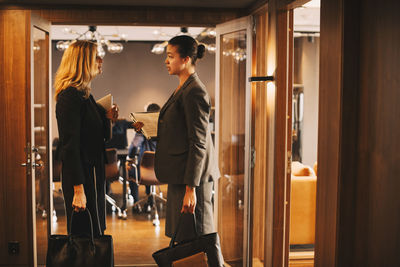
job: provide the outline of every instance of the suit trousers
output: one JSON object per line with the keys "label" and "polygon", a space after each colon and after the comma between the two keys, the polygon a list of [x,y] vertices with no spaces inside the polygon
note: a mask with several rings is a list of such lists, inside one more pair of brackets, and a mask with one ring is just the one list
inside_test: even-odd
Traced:
{"label": "suit trousers", "polygon": [[[105,180],[104,161],[101,157],[95,164],[82,164],[84,169],[85,177],[84,188],[87,201],[86,207],[90,212],[92,219],[94,236],[102,236],[106,227],[105,208]],[[70,219],[73,208],[72,207],[74,192],[73,184],[69,181],[62,178],[62,186],[65,204],[65,208],[67,217],[67,229],[70,229]],[[79,212],[74,215],[73,229],[76,234],[83,234],[90,235],[90,227],[87,223],[86,212]]]}
{"label": "suit trousers", "polygon": [[[196,187],[196,195],[197,201],[195,209],[196,225],[198,234],[202,235],[214,232],[213,213],[213,189],[214,181],[203,183]],[[186,191],[186,185],[180,184],[168,184],[167,203],[166,221],[165,232],[168,237],[172,237],[175,232],[181,213],[183,203],[183,199]],[[194,237],[192,222],[189,219],[189,222],[181,224],[183,228],[179,229],[176,241],[178,242],[183,240],[183,238]]]}

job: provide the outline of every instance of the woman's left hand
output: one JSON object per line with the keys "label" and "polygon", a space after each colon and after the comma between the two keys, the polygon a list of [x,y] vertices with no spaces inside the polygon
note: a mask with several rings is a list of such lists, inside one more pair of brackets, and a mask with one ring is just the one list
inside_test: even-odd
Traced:
{"label": "woman's left hand", "polygon": [[186,186],[186,192],[183,201],[183,205],[181,211],[181,213],[190,213],[194,214],[196,203],[196,196],[195,187],[192,187]]}
{"label": "woman's left hand", "polygon": [[113,104],[112,108],[106,112],[106,117],[114,122],[118,119],[119,113],[119,109],[117,105],[115,104]]}

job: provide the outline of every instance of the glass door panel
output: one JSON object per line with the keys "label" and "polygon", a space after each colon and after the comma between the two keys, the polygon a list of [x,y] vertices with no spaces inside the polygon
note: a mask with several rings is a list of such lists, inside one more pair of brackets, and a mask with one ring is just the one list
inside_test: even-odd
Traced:
{"label": "glass door panel", "polygon": [[219,46],[220,69],[219,84],[219,139],[218,143],[219,163],[221,174],[218,187],[219,204],[218,211],[219,226],[218,230],[221,238],[221,244],[224,257],[226,262],[233,266],[244,266],[245,231],[245,208],[247,204],[246,197],[247,196],[245,184],[246,174],[246,152],[245,148],[246,142],[246,80],[247,34],[246,29],[225,34],[221,34]]}
{"label": "glass door panel", "polygon": [[49,38],[48,33],[33,26],[32,37],[33,35],[33,45],[32,49],[33,57],[33,86],[32,95],[33,101],[32,110],[33,122],[32,133],[34,181],[33,186],[35,199],[36,223],[36,231],[37,265],[45,265],[46,260],[47,244],[50,222],[49,218],[51,217],[49,196],[50,196],[49,187],[50,189],[49,170],[49,129],[48,125],[49,119],[49,65]]}

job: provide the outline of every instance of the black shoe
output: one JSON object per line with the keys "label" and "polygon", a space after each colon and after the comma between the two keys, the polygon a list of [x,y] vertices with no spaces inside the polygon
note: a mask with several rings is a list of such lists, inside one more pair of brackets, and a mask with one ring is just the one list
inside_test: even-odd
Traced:
{"label": "black shoe", "polygon": [[140,206],[138,204],[137,206],[133,206],[132,209],[132,213],[135,214],[135,213],[138,214],[142,212],[142,210]]}
{"label": "black shoe", "polygon": [[144,212],[149,213],[151,213],[152,207],[153,206],[147,203],[144,205]]}

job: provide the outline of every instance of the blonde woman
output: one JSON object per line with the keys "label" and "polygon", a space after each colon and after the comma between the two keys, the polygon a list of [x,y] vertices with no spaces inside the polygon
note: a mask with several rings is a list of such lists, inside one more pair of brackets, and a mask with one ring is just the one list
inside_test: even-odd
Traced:
{"label": "blonde woman", "polygon": [[[105,177],[104,162],[105,140],[110,138],[109,120],[115,120],[118,116],[118,110],[116,106],[107,111],[97,104],[90,92],[91,81],[102,71],[102,59],[97,56],[97,45],[89,41],[74,41],[64,53],[55,78],[56,100],[56,114],[59,134],[62,166],[62,183],[68,227],[69,230],[70,219],[73,209],[78,212],[87,208],[91,213],[94,235],[99,236],[103,234],[106,227],[105,212]],[[78,219],[82,214],[78,213],[74,217],[74,233],[89,233],[90,229],[86,219]]]}

